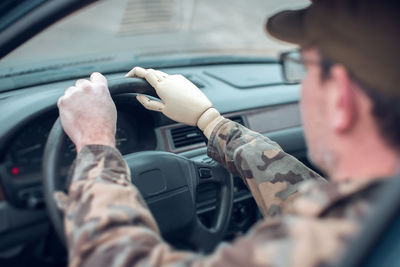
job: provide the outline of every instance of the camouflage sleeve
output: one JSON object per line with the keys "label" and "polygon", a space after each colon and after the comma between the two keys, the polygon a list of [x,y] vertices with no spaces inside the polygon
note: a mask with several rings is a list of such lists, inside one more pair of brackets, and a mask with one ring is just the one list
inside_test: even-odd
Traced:
{"label": "camouflage sleeve", "polygon": [[122,157],[116,149],[104,146],[91,145],[83,148],[79,154],[72,169],[72,181],[69,190],[65,213],[65,227],[69,256],[69,266],[211,266],[314,266],[334,261],[350,236],[354,233],[356,226],[352,222],[341,219],[326,219],[322,220],[313,218],[288,217],[263,221],[247,235],[239,239],[235,243],[220,245],[214,253],[208,256],[175,250],[163,241],[158,232],[157,225],[138,191],[130,182],[130,176],[129,169]]}
{"label": "camouflage sleeve", "polygon": [[279,145],[268,138],[226,118],[217,125],[210,136],[207,153],[211,157],[222,164],[232,173],[241,176],[248,186],[261,210],[266,217],[293,212],[292,206],[293,200],[299,196],[297,189],[301,182],[311,179],[324,181],[324,179],[292,156],[284,152]]}

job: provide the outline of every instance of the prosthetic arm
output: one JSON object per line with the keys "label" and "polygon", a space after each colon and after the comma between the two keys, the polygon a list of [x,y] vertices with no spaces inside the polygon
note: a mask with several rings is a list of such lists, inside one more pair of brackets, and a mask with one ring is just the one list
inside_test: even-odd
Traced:
{"label": "prosthetic arm", "polygon": [[137,100],[147,109],[161,112],[172,120],[193,126],[198,126],[203,132],[205,136],[209,139],[213,129],[223,118],[217,110],[212,105],[209,99],[191,82],[181,75],[169,75],[163,72],[151,69],[146,69],[139,67],[135,67],[124,76],[129,77],[145,78],[155,89],[162,102],[152,100],[143,95],[138,95]]}

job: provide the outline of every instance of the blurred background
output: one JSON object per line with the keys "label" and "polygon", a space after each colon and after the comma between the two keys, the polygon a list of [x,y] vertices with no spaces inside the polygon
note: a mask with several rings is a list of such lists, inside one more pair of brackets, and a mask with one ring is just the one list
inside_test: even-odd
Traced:
{"label": "blurred background", "polygon": [[88,59],[101,57],[124,58],[132,56],[149,57],[172,55],[215,54],[259,56],[268,56],[275,57],[279,51],[286,50],[291,46],[271,39],[265,33],[264,26],[267,17],[280,10],[290,8],[303,7],[309,4],[309,0],[181,0],[103,0],[87,7],[65,18],[39,34],[4,58],[0,60],[0,70],[31,63],[50,64],[61,60],[75,60],[79,58]]}

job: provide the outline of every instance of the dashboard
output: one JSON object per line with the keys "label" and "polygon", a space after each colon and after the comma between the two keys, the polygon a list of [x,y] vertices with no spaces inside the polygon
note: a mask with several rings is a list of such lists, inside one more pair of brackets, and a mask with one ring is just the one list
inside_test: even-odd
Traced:
{"label": "dashboard", "polygon": [[[66,88],[73,84],[75,80],[68,80],[28,87],[6,92],[0,94],[0,165],[0,259],[9,255],[16,255],[34,243],[41,242],[49,246],[49,236],[54,236],[45,210],[42,191],[42,163],[43,150],[50,130],[58,116],[56,102]],[[277,62],[251,64],[225,64],[203,65],[181,68],[164,68],[164,72],[182,74],[194,83],[208,96],[213,104],[224,116],[240,123],[277,141],[283,149],[309,165],[306,156],[306,148],[302,132],[298,103],[299,97],[299,85],[285,85],[280,76],[280,68]],[[134,93],[123,93],[114,97],[118,112],[116,139],[118,148],[123,155],[140,151],[155,150],[172,152],[197,161],[210,161],[206,154],[206,145],[202,136],[195,128],[176,123],[159,113],[146,110],[137,102]],[[232,217],[225,239],[229,240],[246,232],[261,216],[251,194],[239,177],[234,177],[234,204]],[[206,184],[198,189],[197,198],[197,214],[205,225],[210,225],[217,202],[216,196],[218,189],[214,184]],[[60,164],[60,179],[65,179],[76,154],[75,147],[68,139],[64,144],[63,155]],[[110,87],[114,84],[129,86],[129,79],[123,77],[123,73],[107,74]],[[44,251],[36,253],[49,253]]]}
{"label": "dashboard", "polygon": [[[57,117],[56,111],[48,113],[28,123],[10,142],[10,144],[5,154],[4,164],[8,173],[14,179],[22,181],[40,179],[41,173],[42,158],[46,141],[49,133]],[[147,123],[143,123],[132,117],[128,111],[120,110],[117,115],[116,142],[116,146],[123,155],[142,150],[151,150],[155,148],[155,140],[154,135],[152,139],[151,127],[137,127]],[[76,155],[76,150],[74,144],[68,139],[64,145],[61,164],[63,171],[62,175],[66,175],[65,171],[72,163]],[[139,117],[142,121],[146,117]]]}

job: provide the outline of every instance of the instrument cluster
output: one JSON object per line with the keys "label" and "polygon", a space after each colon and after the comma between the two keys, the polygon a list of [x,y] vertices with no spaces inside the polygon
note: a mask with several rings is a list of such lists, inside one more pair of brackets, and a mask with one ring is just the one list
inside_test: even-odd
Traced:
{"label": "instrument cluster", "polygon": [[[37,180],[41,178],[42,158],[46,141],[52,126],[57,118],[56,115],[50,114],[38,118],[32,121],[22,129],[11,141],[5,155],[5,165],[8,173],[13,179],[22,181]],[[152,142],[147,146],[140,143],[141,133],[137,124],[137,120],[127,112],[119,111],[118,116],[116,134],[116,145],[122,155],[136,152],[145,148],[152,149]],[[75,145],[67,138],[64,147],[63,153],[60,164],[61,175],[66,175],[68,170],[76,156],[76,152]]]}

